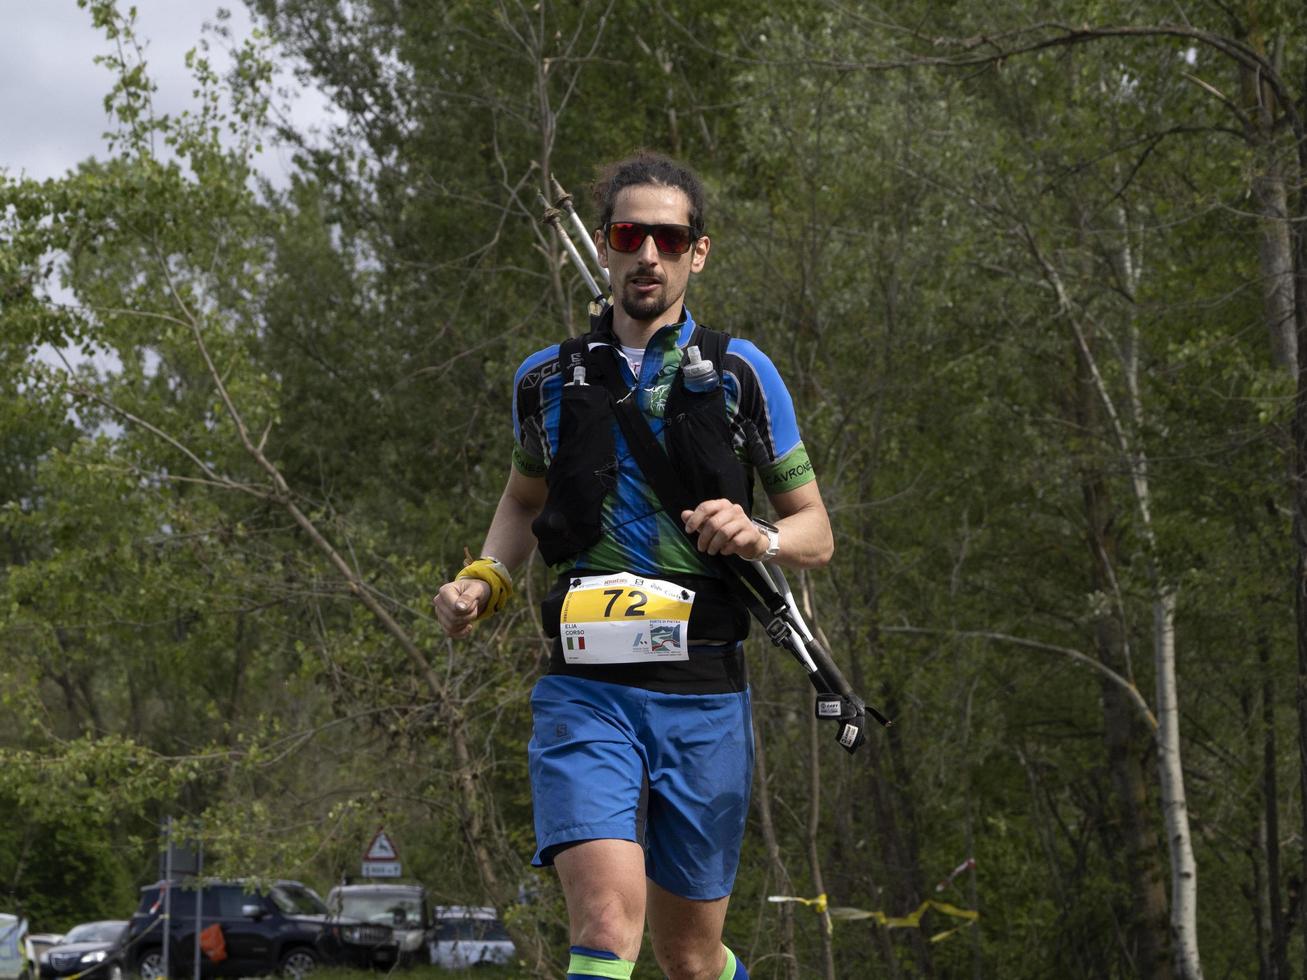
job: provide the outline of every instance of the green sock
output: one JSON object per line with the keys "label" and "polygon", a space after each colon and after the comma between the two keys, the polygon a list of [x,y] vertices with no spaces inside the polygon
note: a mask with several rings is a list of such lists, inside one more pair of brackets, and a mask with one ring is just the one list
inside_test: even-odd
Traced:
{"label": "green sock", "polygon": [[728,955],[725,966],[717,980],[750,980],[744,966],[729,947],[723,947]]}
{"label": "green sock", "polygon": [[570,958],[566,980],[630,980],[635,964],[621,959],[615,953],[576,946],[570,948]]}

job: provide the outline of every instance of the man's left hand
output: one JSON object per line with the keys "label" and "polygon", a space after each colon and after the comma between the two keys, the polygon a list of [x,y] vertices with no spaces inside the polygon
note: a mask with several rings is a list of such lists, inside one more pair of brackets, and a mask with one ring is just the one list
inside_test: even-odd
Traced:
{"label": "man's left hand", "polygon": [[752,521],[740,505],[725,499],[715,499],[702,502],[693,510],[684,510],[680,516],[688,533],[698,533],[697,547],[700,551],[714,555],[738,555],[749,560],[761,558],[769,547],[769,538]]}

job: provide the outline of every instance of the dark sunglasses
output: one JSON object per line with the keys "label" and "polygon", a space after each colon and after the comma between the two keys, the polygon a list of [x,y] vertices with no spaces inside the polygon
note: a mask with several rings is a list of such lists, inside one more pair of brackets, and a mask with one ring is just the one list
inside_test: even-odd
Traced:
{"label": "dark sunglasses", "polygon": [[605,228],[605,235],[608,246],[618,252],[633,253],[640,249],[647,237],[652,236],[659,252],[667,254],[682,254],[688,251],[696,240],[703,236],[690,226],[674,224],[645,224],[630,222],[610,222]]}

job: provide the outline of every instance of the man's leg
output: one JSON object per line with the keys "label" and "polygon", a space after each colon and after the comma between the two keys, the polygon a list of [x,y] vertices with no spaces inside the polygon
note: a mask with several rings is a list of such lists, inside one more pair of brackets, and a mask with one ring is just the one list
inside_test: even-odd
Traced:
{"label": "man's leg", "polygon": [[645,762],[628,715],[641,712],[645,693],[639,689],[550,674],[538,680],[532,695],[533,730],[529,755],[538,851],[532,861],[537,866],[555,866],[567,901],[573,950],[568,976],[623,980],[630,976],[642,937],[645,902],[644,814],[647,785]]}
{"label": "man's leg", "polygon": [[672,980],[747,977],[720,942],[729,896],[733,887],[746,822],[753,763],[753,746],[748,692],[712,695],[652,695],[642,736],[650,748],[650,798],[648,816],[648,917],[658,963]]}
{"label": "man's leg", "polygon": [[633,841],[602,839],[581,842],[559,852],[554,859],[568,909],[572,949],[568,978],[600,977],[621,980],[629,978],[641,944],[645,912],[645,862],[643,848]]}
{"label": "man's leg", "polygon": [[747,980],[747,974],[723,945],[721,938],[729,897],[705,901],[685,899],[670,892],[650,880],[647,884],[648,915],[655,955],[660,966],[671,980]]}

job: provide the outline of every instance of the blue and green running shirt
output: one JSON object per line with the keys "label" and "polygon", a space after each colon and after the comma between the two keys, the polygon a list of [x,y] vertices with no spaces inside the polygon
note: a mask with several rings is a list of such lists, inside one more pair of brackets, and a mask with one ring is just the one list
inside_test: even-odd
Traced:
{"label": "blue and green running shirt", "polygon": [[[773,363],[752,342],[732,337],[723,365],[715,365],[722,379],[736,454],[755,471],[764,491],[771,495],[794,490],[815,478],[800,436],[791,397]],[[615,418],[612,422],[619,467],[616,489],[605,497],[601,538],[595,545],[553,570],[625,571],[645,576],[711,575],[688,536],[662,509],[630,452]],[[531,354],[516,372],[513,403],[514,433],[513,467],[528,477],[544,477],[557,446],[563,378],[558,364],[559,344]],[[696,323],[687,308],[680,323],[661,328],[648,342],[638,379],[638,405],[661,442],[664,409],[670,388]],[[614,336],[625,382],[634,386],[637,381]],[[605,315],[604,325],[611,327],[611,312]]]}

